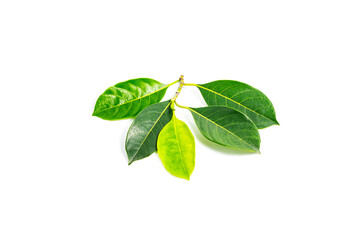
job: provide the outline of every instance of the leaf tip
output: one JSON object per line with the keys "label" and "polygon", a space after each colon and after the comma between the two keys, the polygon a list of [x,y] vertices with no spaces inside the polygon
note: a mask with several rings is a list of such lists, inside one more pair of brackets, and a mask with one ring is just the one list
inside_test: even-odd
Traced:
{"label": "leaf tip", "polygon": [[187,174],[182,177],[182,178],[188,181],[190,181],[191,176],[193,171],[193,168],[191,171],[186,173]]}
{"label": "leaf tip", "polygon": [[258,148],[253,148],[255,149],[251,152],[258,154],[261,154],[260,149]]}
{"label": "leaf tip", "polygon": [[180,178],[185,180],[190,181],[190,176],[177,176]]}
{"label": "leaf tip", "polygon": [[134,159],[128,159],[128,166],[130,166],[134,161]]}
{"label": "leaf tip", "polygon": [[98,110],[97,112],[95,108],[92,114],[92,116],[97,116]]}

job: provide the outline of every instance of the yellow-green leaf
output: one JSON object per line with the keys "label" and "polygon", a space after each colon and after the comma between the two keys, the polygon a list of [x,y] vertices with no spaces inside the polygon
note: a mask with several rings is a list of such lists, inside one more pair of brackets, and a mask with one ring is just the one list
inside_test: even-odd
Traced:
{"label": "yellow-green leaf", "polygon": [[164,166],[168,172],[177,177],[189,180],[192,173],[194,169],[195,163],[195,142],[194,137],[191,132],[187,125],[182,121],[176,118],[174,112],[172,119],[163,129],[160,133],[158,137],[157,145],[158,151],[159,156]]}

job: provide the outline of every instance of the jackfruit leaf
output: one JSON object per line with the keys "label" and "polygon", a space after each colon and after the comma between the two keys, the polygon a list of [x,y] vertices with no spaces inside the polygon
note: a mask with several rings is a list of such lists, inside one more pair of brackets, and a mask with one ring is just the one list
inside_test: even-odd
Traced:
{"label": "jackfruit leaf", "polygon": [[273,105],[269,99],[260,91],[244,83],[232,80],[219,80],[203,84],[196,84],[208,106],[227,106],[235,109],[247,115],[259,129],[265,128],[275,124],[279,125],[276,119],[275,111]]}
{"label": "jackfruit leaf", "polygon": [[158,148],[158,154],[166,170],[173,175],[177,177],[189,180],[195,166],[195,142],[194,137],[191,132],[187,125],[182,121],[177,119],[173,112],[173,116],[171,120],[163,129],[159,135],[157,144]]}
{"label": "jackfruit leaf", "polygon": [[208,106],[210,107],[194,108],[188,108],[191,112],[198,128],[204,137],[212,141],[221,145],[246,151],[255,152],[259,152],[260,144],[260,136],[257,128],[251,120],[244,114],[234,109],[222,106]]}
{"label": "jackfruit leaf", "polygon": [[164,84],[149,78],[137,78],[122,82],[108,88],[104,93],[99,96],[94,109],[93,115],[106,120],[117,120],[134,117],[142,110],[148,106],[161,101],[169,85]]}
{"label": "jackfruit leaf", "polygon": [[163,102],[157,103],[149,106],[140,112],[136,117],[130,127],[127,134],[125,146],[128,157],[128,162],[130,165],[133,161],[142,159],[149,156],[156,151],[157,141],[158,136],[160,132],[163,128],[172,118],[172,111],[170,107],[172,101],[165,101]]}

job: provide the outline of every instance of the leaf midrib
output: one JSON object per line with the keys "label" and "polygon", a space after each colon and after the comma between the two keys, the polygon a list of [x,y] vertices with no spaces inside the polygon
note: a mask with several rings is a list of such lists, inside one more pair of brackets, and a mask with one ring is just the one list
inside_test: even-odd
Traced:
{"label": "leaf midrib", "polygon": [[196,84],[196,86],[204,89],[211,92],[223,97],[226,99],[231,101],[237,104],[254,113],[271,121],[273,122],[275,121],[271,119],[247,107],[240,103],[239,103],[232,99],[219,93],[207,88],[200,85]]}
{"label": "leaf midrib", "polygon": [[[238,139],[245,143],[257,152],[259,152],[259,150],[238,136],[231,132],[227,129],[223,127],[206,117],[196,111],[191,108],[187,108],[190,110],[194,112],[205,119],[209,121],[218,127],[221,128],[227,132],[231,134],[237,138]],[[244,150],[243,148],[242,150]]]}
{"label": "leaf midrib", "polygon": [[178,147],[180,154],[182,164],[184,171],[184,172],[187,176],[187,179],[189,179],[189,177],[190,177],[186,168],[185,165],[182,153],[181,147],[180,147],[178,138],[177,133],[176,122],[177,118],[176,120],[174,113],[173,115],[174,121],[174,125],[175,135]]}

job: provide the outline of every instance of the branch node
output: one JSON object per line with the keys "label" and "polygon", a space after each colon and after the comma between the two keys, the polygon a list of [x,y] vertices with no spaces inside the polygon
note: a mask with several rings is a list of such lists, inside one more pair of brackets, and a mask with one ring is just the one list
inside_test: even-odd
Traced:
{"label": "branch node", "polygon": [[184,84],[184,75],[181,75],[178,81],[179,81],[180,84],[175,94],[175,96],[170,100],[174,101],[176,100],[180,93]]}

